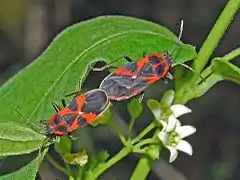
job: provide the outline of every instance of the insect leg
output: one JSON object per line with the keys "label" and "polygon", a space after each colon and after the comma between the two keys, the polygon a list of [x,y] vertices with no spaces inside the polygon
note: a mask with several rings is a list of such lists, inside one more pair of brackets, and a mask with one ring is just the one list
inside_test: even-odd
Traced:
{"label": "insect leg", "polygon": [[102,71],[106,69],[109,69],[111,66],[110,65],[122,59],[124,59],[128,61],[128,62],[132,62],[133,60],[127,56],[124,56],[120,57],[114,60],[103,66],[99,68],[94,68],[91,70],[96,71]]}
{"label": "insect leg", "polygon": [[141,103],[144,97],[144,91],[142,92],[136,96],[137,99],[139,103]]}
{"label": "insect leg", "polygon": [[56,112],[59,112],[61,108],[54,102],[51,102],[52,106]]}
{"label": "insect leg", "polygon": [[66,107],[66,102],[64,98],[61,98],[61,100],[63,107]]}
{"label": "insect leg", "polygon": [[71,140],[75,140],[76,138],[77,137],[73,136],[69,131],[68,134],[68,135]]}
{"label": "insect leg", "polygon": [[147,52],[143,52],[143,57],[146,57],[147,56]]}

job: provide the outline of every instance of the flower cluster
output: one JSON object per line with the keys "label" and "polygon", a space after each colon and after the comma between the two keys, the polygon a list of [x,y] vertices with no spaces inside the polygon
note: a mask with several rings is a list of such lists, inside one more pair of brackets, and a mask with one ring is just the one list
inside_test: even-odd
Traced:
{"label": "flower cluster", "polygon": [[178,117],[187,113],[190,113],[191,111],[190,109],[183,105],[177,104],[178,105],[173,105],[170,107],[171,113],[168,117],[167,121],[160,120],[160,121],[163,126],[162,130],[158,133],[158,137],[159,139],[163,144],[170,152],[170,157],[169,162],[172,162],[177,158],[178,154],[178,150],[179,150],[188,154],[188,155],[192,155],[193,151],[192,147],[187,141],[182,139],[184,138],[191,135],[196,132],[196,130],[193,126],[187,125],[181,126],[181,122],[177,119]]}

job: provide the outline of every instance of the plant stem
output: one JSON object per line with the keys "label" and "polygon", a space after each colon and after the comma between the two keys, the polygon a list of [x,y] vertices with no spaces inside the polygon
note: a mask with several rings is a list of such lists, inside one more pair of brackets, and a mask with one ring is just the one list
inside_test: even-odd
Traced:
{"label": "plant stem", "polygon": [[[196,91],[198,81],[199,77],[198,73],[201,73],[208,60],[217,46],[220,40],[224,34],[228,26],[232,20],[235,14],[240,7],[240,0],[229,0],[219,17],[214,26],[210,32],[208,36],[204,42],[199,52],[198,51],[198,56],[194,59],[193,63],[193,67],[197,73],[189,79],[189,78],[185,79],[184,83],[181,84],[175,92],[176,92],[175,96],[174,103],[178,103],[185,104],[192,99],[198,97],[194,95],[194,91]],[[234,54],[229,54],[232,56],[236,56],[237,51],[234,52]],[[226,57],[229,58],[229,56]]]}
{"label": "plant stem", "polygon": [[139,141],[140,140],[148,133],[154,128],[156,127],[154,120],[153,122],[148,125],[136,138],[132,140],[132,144],[133,144]]}
{"label": "plant stem", "polygon": [[94,169],[93,173],[91,173],[90,177],[87,178],[90,180],[96,180],[98,177],[99,176],[105,171],[112,166],[117,162],[119,161],[126,156],[131,152],[131,149],[130,149],[126,147],[124,147],[121,151],[112,158],[105,163],[104,163],[100,166],[99,166],[95,169]]}
{"label": "plant stem", "polygon": [[71,176],[69,176],[69,180],[75,180],[75,178]]}
{"label": "plant stem", "polygon": [[82,174],[83,168],[82,167],[78,167],[77,178],[77,180],[81,180],[82,178]]}
{"label": "plant stem", "polygon": [[70,165],[65,163],[65,167],[67,172],[69,173],[67,174],[72,174],[71,167],[70,169]]}
{"label": "plant stem", "polygon": [[240,48],[238,48],[234,50],[224,56],[223,55],[223,59],[226,59],[224,60],[229,61],[239,56],[240,56]]}
{"label": "plant stem", "polygon": [[140,160],[132,175],[130,180],[145,180],[149,172],[150,172],[153,161],[154,160],[152,160],[146,156],[143,156]]}
{"label": "plant stem", "polygon": [[196,59],[194,60],[193,65],[193,66],[196,71],[196,72],[200,73],[216,47],[218,44],[221,38],[225,32],[228,26],[233,18],[234,14],[236,13],[240,6],[240,0],[229,0],[227,4],[219,17],[211,31],[203,44],[200,50]]}
{"label": "plant stem", "polygon": [[136,119],[135,118],[131,118],[130,122],[127,129],[127,140],[130,140],[131,138],[132,129],[134,125],[134,123]]}
{"label": "plant stem", "polygon": [[117,125],[113,123],[115,122],[112,121],[108,123],[108,124],[117,134],[119,138],[124,145],[126,144],[126,140],[123,134]]}
{"label": "plant stem", "polygon": [[68,173],[66,169],[65,169],[61,166],[55,161],[54,160],[49,154],[45,154],[47,155],[45,156],[48,161],[57,169],[65,174],[65,175],[70,176],[72,175]]}
{"label": "plant stem", "polygon": [[148,138],[148,139],[143,140],[138,143],[135,145],[133,146],[137,148],[138,148],[142,146],[147,144],[158,143],[159,141],[152,138]]}

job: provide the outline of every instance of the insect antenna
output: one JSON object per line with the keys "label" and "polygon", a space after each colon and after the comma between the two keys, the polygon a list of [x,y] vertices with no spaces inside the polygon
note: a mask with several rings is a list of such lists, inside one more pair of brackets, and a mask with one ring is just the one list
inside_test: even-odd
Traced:
{"label": "insect antenna", "polygon": [[174,47],[172,53],[168,56],[171,57],[173,58],[173,56],[179,46],[180,42],[183,32],[183,20],[181,20],[180,25],[179,35],[178,38],[177,42]]}
{"label": "insect antenna", "polygon": [[38,127],[27,118],[16,108],[15,107],[15,112],[24,120],[29,124],[34,131],[40,134],[44,134],[45,135],[44,133],[40,131]]}
{"label": "insect antenna", "polygon": [[205,78],[202,77],[201,74],[197,73],[194,69],[187,65],[183,63],[178,64],[186,68],[187,69],[188,69],[199,76],[202,80],[202,81],[206,82]]}
{"label": "insect antenna", "polygon": [[[181,20],[180,29],[178,39],[176,44],[170,56],[171,57],[173,57],[173,55],[176,51],[179,46],[181,38],[182,38],[183,30],[183,20]],[[206,82],[205,79],[200,75],[202,74],[196,73],[196,71],[194,69],[187,65],[183,63],[180,63],[181,66],[185,67],[185,68],[190,70],[191,71],[196,74],[198,74],[199,77],[205,82]]]}

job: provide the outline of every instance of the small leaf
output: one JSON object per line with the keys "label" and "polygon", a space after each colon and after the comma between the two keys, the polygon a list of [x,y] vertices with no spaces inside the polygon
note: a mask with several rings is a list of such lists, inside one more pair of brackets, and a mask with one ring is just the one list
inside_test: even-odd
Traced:
{"label": "small leaf", "polygon": [[139,101],[135,98],[131,98],[133,99],[128,103],[127,107],[130,115],[131,117],[131,121],[136,119],[142,112],[143,108],[142,103],[138,102]]}
{"label": "small leaf", "polygon": [[57,152],[62,156],[67,153],[70,153],[71,151],[71,140],[66,136],[64,136],[60,138],[60,142],[55,144],[54,147],[56,152]]}
{"label": "small leaf", "polygon": [[78,166],[82,166],[81,167],[87,164],[88,160],[88,156],[85,150],[83,150],[77,153],[67,153],[62,156],[63,159],[65,163]]}
{"label": "small leaf", "polygon": [[25,166],[22,168],[18,170],[11,172],[13,173],[3,174],[1,170],[1,173],[0,180],[18,180],[19,178],[20,177],[27,180],[34,180],[37,172],[37,167],[36,169],[37,164],[37,160],[35,158],[35,160],[31,162],[26,166]]}
{"label": "small leaf", "polygon": [[149,107],[153,114],[156,119],[159,120],[161,119],[161,106],[159,102],[155,100],[151,99],[150,98],[147,102],[148,107]]}
{"label": "small leaf", "polygon": [[221,75],[222,78],[227,80],[232,81],[240,85],[240,68],[234,65],[228,61],[224,60],[226,59],[218,58],[214,58],[216,59],[213,59],[211,67],[213,73],[219,75]]}
{"label": "small leaf", "polygon": [[[4,145],[0,147],[0,157],[12,155],[17,155],[22,154],[29,153],[38,149],[39,149],[43,141],[46,137],[46,136],[40,134],[29,127],[23,125],[25,124],[21,123],[4,120],[0,120],[0,125],[1,129],[0,134],[0,144],[4,144]],[[17,136],[13,135],[17,133]]]}
{"label": "small leaf", "polygon": [[139,116],[142,112],[143,108],[142,104],[135,98],[131,98],[133,99],[128,103],[127,109],[128,107],[128,111],[131,117],[127,131],[127,139],[131,139],[132,131],[132,129],[134,125],[135,121]]}
{"label": "small leaf", "polygon": [[101,166],[101,163],[105,162],[108,158],[109,157],[109,153],[106,151],[101,151],[100,153],[94,156],[92,155],[89,157],[88,170],[92,171],[94,169],[98,166]]}
{"label": "small leaf", "polygon": [[111,105],[113,104],[110,104],[108,108],[101,114],[99,114],[97,118],[90,124],[93,126],[97,126],[101,124],[106,124],[110,121],[112,120],[111,117]]}

